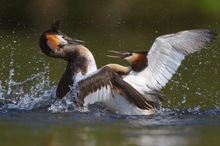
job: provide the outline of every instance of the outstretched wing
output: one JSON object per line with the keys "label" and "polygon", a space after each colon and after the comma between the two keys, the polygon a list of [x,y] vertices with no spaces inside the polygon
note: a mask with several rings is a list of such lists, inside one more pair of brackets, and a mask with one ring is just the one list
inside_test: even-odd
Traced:
{"label": "outstretched wing", "polygon": [[[95,102],[100,102],[104,100],[104,95],[110,95],[112,94],[112,90],[115,90],[118,94],[123,95],[120,97],[124,98],[123,97],[127,100],[132,104],[140,108],[141,109],[151,109],[156,107],[158,103],[155,103],[143,97],[139,92],[126,82],[122,80],[120,76],[108,66],[105,66],[90,76],[78,82],[77,89],[78,93],[77,93],[79,97],[81,102],[84,102],[85,99],[90,100],[94,103]],[[94,93],[96,92],[101,92],[95,95],[97,95],[98,96],[89,96]],[[114,98],[114,96],[107,96],[107,98]],[[102,95],[100,97],[99,94],[100,94]],[[102,92],[105,91],[105,93]]]}
{"label": "outstretched wing", "polygon": [[157,38],[153,44],[147,56],[148,60],[148,66],[145,72],[144,72],[147,77],[147,87],[152,90],[161,90],[171,78],[178,68],[185,57],[187,55],[195,52],[200,50],[205,47],[211,42],[213,41],[216,34],[215,31],[211,30],[205,30],[201,29],[199,30],[192,30],[182,31],[175,34],[164,35]]}

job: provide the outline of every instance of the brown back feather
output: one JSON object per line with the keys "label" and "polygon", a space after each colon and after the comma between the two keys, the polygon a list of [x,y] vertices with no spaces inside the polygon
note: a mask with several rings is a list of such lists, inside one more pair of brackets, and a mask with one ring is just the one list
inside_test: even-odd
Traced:
{"label": "brown back feather", "polygon": [[123,81],[121,77],[114,71],[109,67],[107,66],[105,66],[97,73],[89,77],[78,82],[78,89],[79,93],[78,93],[81,100],[82,101],[84,101],[84,98],[91,93],[95,92],[103,87],[111,86],[111,88],[116,90],[117,92],[123,96],[132,104],[143,110],[148,109],[152,109],[156,107],[157,103],[156,103],[152,101],[148,100],[144,97],[135,89],[129,84],[127,82]]}

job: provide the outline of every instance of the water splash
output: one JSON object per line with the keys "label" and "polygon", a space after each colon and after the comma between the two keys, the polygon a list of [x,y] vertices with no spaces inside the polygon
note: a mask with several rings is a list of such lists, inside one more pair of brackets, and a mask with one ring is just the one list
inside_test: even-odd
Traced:
{"label": "water splash", "polygon": [[4,103],[4,99],[5,95],[2,88],[2,81],[0,79],[0,108]]}
{"label": "water splash", "polygon": [[68,95],[67,95],[62,99],[55,99],[55,103],[54,101],[49,107],[48,110],[52,112],[52,113],[67,112],[77,111],[81,111],[78,106],[77,107],[73,97],[72,96],[70,92]]}
{"label": "water splash", "polygon": [[6,92],[2,98],[3,100],[4,98],[5,105],[4,103],[4,108],[11,109],[25,110],[29,110],[39,108],[47,107],[52,101],[52,99],[50,97],[51,88],[49,84],[51,82],[50,81],[46,79],[46,72],[41,72],[36,74],[22,82],[16,82],[11,78],[9,83],[7,92]]}
{"label": "water splash", "polygon": [[46,107],[50,102],[51,101],[50,96],[51,87],[50,86],[50,81],[48,73],[49,72],[49,68],[45,67],[45,71],[34,74],[30,77],[21,82],[17,82],[13,80],[14,74],[15,76],[14,63],[14,53],[15,49],[13,47],[12,50],[10,54],[9,71],[9,75],[7,80],[5,80],[6,85],[4,87],[1,80],[0,83],[0,108],[3,109],[11,109],[26,110],[30,110],[32,109]]}
{"label": "water splash", "polygon": [[10,71],[9,79],[7,81],[7,89],[4,93],[2,85],[2,81],[0,81],[0,103],[1,101],[0,107],[1,109],[12,110],[10,109],[19,110],[27,110],[44,109],[54,113],[61,112],[69,112],[78,110],[82,111],[86,111],[86,109],[79,109],[76,105],[71,93],[67,94],[63,99],[54,99],[51,97],[51,93],[54,87],[50,85],[49,70],[49,66],[45,66],[45,71],[34,74],[30,77],[21,82],[17,82],[13,80],[14,72],[14,71],[13,67]]}
{"label": "water splash", "polygon": [[10,70],[9,73],[8,82],[7,80],[8,84],[7,82],[8,87],[7,94],[10,94],[12,90],[11,91],[11,86],[13,85],[10,85],[14,82],[12,78],[14,75],[14,71],[13,67],[14,59],[13,60],[14,52],[14,48],[12,48],[12,50],[10,54],[10,58],[11,58],[9,65]]}

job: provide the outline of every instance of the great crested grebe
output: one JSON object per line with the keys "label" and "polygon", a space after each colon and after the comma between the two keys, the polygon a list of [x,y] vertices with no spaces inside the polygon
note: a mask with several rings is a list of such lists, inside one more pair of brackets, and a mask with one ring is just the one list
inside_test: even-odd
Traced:
{"label": "great crested grebe", "polygon": [[58,87],[53,90],[52,97],[63,98],[70,91],[78,103],[79,106],[86,107],[90,104],[98,102],[104,103],[109,111],[116,112],[121,114],[134,115],[147,115],[154,114],[158,103],[151,101],[147,99],[143,96],[135,89],[121,78],[111,67],[105,66],[98,70],[97,69],[95,60],[92,54],[86,47],[82,45],[82,41],[71,38],[66,35],[59,30],[59,23],[58,21],[50,27],[51,28],[44,32],[40,37],[39,45],[43,53],[51,57],[57,58],[61,58],[67,61],[67,66],[65,71],[58,85]]}
{"label": "great crested grebe", "polygon": [[148,52],[142,51],[125,51],[127,52],[109,51],[120,55],[116,56],[108,55],[108,57],[117,58],[122,58],[130,62],[132,66],[128,66],[128,67],[115,64],[110,64],[108,65],[122,76],[123,80],[130,84],[139,92],[148,99],[149,96],[144,95],[153,92],[159,93],[161,90],[171,78],[176,71],[180,65],[182,61],[187,55],[198,51],[210,44],[214,40],[216,35],[217,35],[215,31],[211,30],[204,29],[200,29],[196,30],[189,30],[183,31],[173,34],[164,35],[157,38]]}
{"label": "great crested grebe", "polygon": [[141,71],[145,68],[147,67],[148,63],[147,57],[146,57],[148,52],[147,51],[143,51],[133,50],[121,52],[112,50],[108,50],[108,52],[114,53],[118,54],[118,56],[112,55],[106,55],[109,57],[114,58],[118,58],[127,60],[131,65],[132,66],[124,66],[117,64],[113,64],[113,63],[106,65],[112,68],[116,72],[120,75],[126,75],[130,73],[132,71],[140,72]]}

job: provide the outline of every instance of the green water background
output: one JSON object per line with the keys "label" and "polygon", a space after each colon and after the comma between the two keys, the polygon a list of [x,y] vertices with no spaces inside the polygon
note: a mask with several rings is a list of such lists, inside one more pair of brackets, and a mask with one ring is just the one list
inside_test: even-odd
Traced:
{"label": "green water background", "polygon": [[[220,31],[220,1],[216,0],[182,0],[178,1],[172,0],[165,1],[159,0],[155,1],[143,0],[98,0],[94,1],[86,0],[82,1],[62,0],[41,0],[35,1],[21,0],[11,1],[1,0],[0,5],[1,9],[0,14],[0,79],[2,88],[4,92],[12,93],[14,88],[10,91],[11,84],[9,85],[11,79],[16,82],[22,82],[38,73],[45,72],[46,79],[50,80],[50,86],[56,86],[67,64],[62,60],[50,58],[44,55],[40,50],[38,46],[38,40],[41,33],[45,30],[50,27],[51,23],[58,19],[61,21],[61,30],[70,36],[86,41],[86,45],[94,55],[98,66],[99,67],[112,62],[128,65],[126,61],[107,58],[108,50],[149,50],[156,37],[165,34],[177,32],[182,30],[203,28],[214,29],[219,33]],[[218,36],[215,42],[208,48],[187,57],[182,64],[172,79],[162,91],[162,96],[165,100],[162,107],[173,109],[187,108],[212,109],[219,109],[220,103],[220,78],[219,74],[220,70],[220,42]],[[140,136],[128,136],[123,132],[131,127],[120,128],[110,124],[113,128],[106,130],[110,134],[105,135],[105,128],[93,128],[93,126],[86,127],[85,125],[78,129],[74,126],[56,126],[50,125],[49,132],[45,131],[45,127],[33,126],[17,126],[16,122],[9,123],[17,118],[6,119],[7,124],[0,125],[4,144],[9,143],[15,143],[9,139],[20,139],[27,137],[31,145],[32,142],[41,143],[40,140],[47,139],[52,135],[64,137],[73,137],[79,133],[83,133],[86,138],[81,138],[83,145],[88,145],[95,139],[104,145],[119,140],[121,145],[133,144],[137,139],[146,134],[140,129],[131,129],[144,134]],[[202,144],[206,145],[209,141],[218,140],[210,136],[213,130],[215,135],[219,135],[218,126],[210,127],[201,126],[197,130],[202,134],[196,135],[195,141],[191,142],[192,137],[187,137],[183,136],[183,140],[190,141],[189,144]],[[34,89],[35,83],[24,85],[24,92],[30,92],[30,89]],[[184,131],[187,127],[176,128],[172,127],[176,131]],[[157,136],[149,137],[146,138],[158,140]],[[71,143],[71,138],[67,140],[67,145]],[[171,127],[162,127],[162,131]],[[20,145],[26,145],[18,140]],[[67,135],[68,131],[74,135]],[[210,137],[204,142],[206,137]],[[26,119],[31,122],[29,118]],[[158,136],[164,136],[163,134]]]}
{"label": "green water background", "polygon": [[[56,86],[67,64],[62,60],[50,58],[41,53],[38,44],[38,40],[41,33],[49,27],[56,19],[61,21],[61,29],[68,35],[86,41],[86,45],[94,55],[98,66],[99,67],[112,62],[128,65],[126,61],[107,58],[108,50],[116,50],[120,51],[127,50],[149,50],[155,38],[161,35],[189,29],[196,29],[203,28],[214,29],[219,33],[220,13],[219,6],[220,2],[216,0],[206,1],[205,0],[191,1],[146,1],[141,0],[135,1],[130,0],[112,1],[99,0],[97,1],[70,1],[72,0],[56,1],[16,1],[10,2],[2,0],[0,4],[2,8],[0,15],[0,47],[1,51],[0,68],[0,80],[2,81],[3,89],[7,92],[10,72],[13,68],[14,73],[12,79],[17,82],[23,81],[35,74],[44,71],[46,67],[49,70],[48,77],[51,81],[50,86]],[[219,36],[208,50],[202,50],[201,52],[188,56],[176,74],[163,90],[165,100],[164,105],[174,108],[181,106],[194,107],[198,105],[204,108],[219,107],[219,74],[220,59],[219,54]]]}

